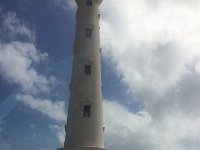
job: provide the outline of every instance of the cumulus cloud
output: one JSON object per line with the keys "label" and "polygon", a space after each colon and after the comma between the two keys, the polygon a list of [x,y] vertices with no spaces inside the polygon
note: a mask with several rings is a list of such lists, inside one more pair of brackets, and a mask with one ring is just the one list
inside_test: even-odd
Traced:
{"label": "cumulus cloud", "polygon": [[55,133],[60,143],[63,144],[65,139],[65,130],[63,126],[54,125],[50,125],[49,127],[52,131],[53,132]]}
{"label": "cumulus cloud", "polygon": [[2,21],[3,20],[2,24],[2,28],[4,32],[5,33],[1,35],[1,37],[6,39],[9,40],[7,39],[12,40],[14,40],[18,38],[23,38],[27,41],[31,41],[34,42],[35,40],[35,32],[30,30],[28,27],[27,29],[27,27],[23,21],[23,20],[18,19],[15,13],[11,12],[7,12],[9,13],[1,14]]}
{"label": "cumulus cloud", "polygon": [[38,90],[38,88],[43,91],[47,91],[48,89],[49,84],[53,82],[54,78],[53,77],[49,79],[47,78],[43,75],[38,74],[38,72],[32,67],[33,63],[38,63],[43,60],[47,58],[47,54],[45,53],[40,53],[33,44],[29,43],[26,43],[18,41],[13,41],[9,43],[2,43],[0,46],[0,75],[10,83],[14,83],[19,85],[22,86],[23,90],[28,91],[33,91],[31,92]]}
{"label": "cumulus cloud", "polygon": [[57,121],[64,121],[66,120],[65,111],[65,103],[62,101],[53,101],[46,99],[44,99],[36,98],[31,95],[17,95],[17,99],[21,102],[23,102],[23,103],[31,108],[40,112],[44,115],[48,116],[48,117]]}
{"label": "cumulus cloud", "polygon": [[37,48],[35,42],[36,38],[34,32],[26,26],[22,20],[18,19],[14,12],[5,12],[1,10],[4,13],[0,15],[2,30],[0,31],[4,34],[1,34],[0,39],[0,76],[8,82],[8,83],[15,84],[21,87],[22,90],[19,92],[22,92],[17,95],[17,99],[24,104],[30,107],[30,108],[38,111],[50,118],[54,119],[57,121],[64,121],[65,119],[64,102],[58,101],[49,100],[49,99],[40,98],[41,94],[44,98],[49,92],[50,88],[56,84],[56,79],[52,76],[48,76],[39,73],[37,69],[33,66],[39,65],[44,62],[48,59],[48,53],[41,53]]}
{"label": "cumulus cloud", "polygon": [[[140,100],[146,104],[150,102],[167,98],[166,95],[173,93],[175,95],[181,94],[179,89],[181,88],[180,83],[184,82],[184,76],[190,73],[199,75],[200,45],[198,41],[200,40],[199,27],[200,22],[199,19],[199,9],[194,9],[197,5],[186,5],[186,3],[181,1],[157,1],[151,2],[144,0],[139,2],[135,1],[126,1],[126,3],[119,1],[115,2],[111,0],[111,1],[104,3],[105,4],[102,8],[103,15],[102,26],[102,42],[104,50],[103,55],[114,63],[117,72],[122,76],[122,80],[129,86],[129,90],[137,100]],[[116,10],[116,13],[111,13],[110,10]]]}
{"label": "cumulus cloud", "polygon": [[[34,67],[48,62],[48,53],[43,53],[37,48],[36,37],[35,31],[28,27],[27,23],[17,17],[17,15],[13,12],[5,12],[3,8],[0,6],[0,61],[0,77],[8,82],[8,83],[17,85],[22,88],[20,88],[18,95],[16,95],[16,99],[23,104],[36,111],[39,112],[45,116],[50,118],[58,122],[65,122],[66,118],[65,108],[65,104],[63,101],[53,100],[48,98],[50,90],[57,84],[57,80],[55,77],[42,74]],[[51,128],[57,136],[60,142],[63,138],[61,132],[61,127],[51,126]],[[1,140],[4,135],[1,127],[0,128],[0,147],[5,147],[6,141]],[[34,129],[35,127],[34,125],[30,125],[30,128]],[[33,134],[32,138],[35,138],[35,134]]]}
{"label": "cumulus cloud", "polygon": [[[199,10],[194,10],[193,7],[187,6],[184,2],[178,1],[148,1],[144,0],[140,1],[129,1],[123,2],[119,1],[115,2],[111,0],[111,1],[103,3],[102,10],[103,14],[102,27],[102,42],[104,49],[104,55],[109,55],[114,61],[120,74],[123,74],[123,80],[130,85],[133,90],[138,93],[143,93],[144,90],[159,95],[163,94],[180,79],[180,76],[186,71],[185,65],[191,62],[194,58],[198,59],[200,55],[199,49],[200,45],[198,41],[200,40],[199,19]],[[111,13],[110,10],[115,10],[116,13]]]}
{"label": "cumulus cloud", "polygon": [[[125,107],[115,102],[105,101],[105,119],[106,129],[105,136],[106,146],[113,149],[119,150],[123,149],[128,150],[139,150],[137,149],[146,150],[161,150],[159,149],[166,150],[170,149],[177,150],[195,150],[199,149],[200,144],[199,135],[199,131],[200,121],[197,116],[193,117],[183,116],[183,114],[178,112],[179,111],[174,111],[169,115],[165,117],[161,120],[157,120],[150,115],[147,111],[143,110],[137,113],[132,113]],[[195,123],[191,123],[192,120],[195,120]]]}
{"label": "cumulus cloud", "polygon": [[32,31],[26,26],[22,20],[18,19],[15,13],[7,12],[9,13],[2,13],[0,17],[2,21],[1,27],[2,25],[2,33],[0,37],[0,76],[2,77],[10,83],[18,84],[22,87],[24,91],[28,91],[34,93],[38,91],[48,91],[49,85],[55,81],[53,77],[49,78],[43,75],[39,74],[33,66],[34,64],[38,64],[47,60],[49,54],[45,53],[41,53],[36,47],[34,42],[35,40],[35,36],[34,31]]}
{"label": "cumulus cloud", "polygon": [[200,31],[199,27],[200,23],[199,19],[200,1],[159,0],[153,1],[143,0],[139,1],[133,0],[122,1],[118,0],[110,0],[102,3],[101,37],[104,57],[108,62],[112,64],[115,69],[116,73],[120,75],[121,79],[128,87],[127,91],[132,94],[133,103],[138,100],[143,106],[139,112],[135,113],[130,112],[127,108],[123,107],[119,104],[111,102],[106,103],[105,115],[107,128],[106,141],[111,149],[131,149],[154,150],[158,149],[189,150],[196,150],[200,148],[199,133],[199,104],[200,95],[198,91],[200,84],[199,64],[200,56]]}

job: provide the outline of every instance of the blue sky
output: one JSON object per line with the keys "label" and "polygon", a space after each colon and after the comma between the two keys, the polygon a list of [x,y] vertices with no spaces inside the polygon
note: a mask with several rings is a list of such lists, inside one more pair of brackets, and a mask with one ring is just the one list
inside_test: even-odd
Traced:
{"label": "blue sky", "polygon": [[[100,8],[101,16],[101,23],[102,71],[104,106],[105,142],[106,147],[110,149],[122,150],[200,150],[200,144],[200,118],[200,95],[199,91],[200,85],[200,14],[200,2],[196,0],[189,1],[185,0],[128,0],[124,1],[118,0],[104,0]],[[0,0],[0,149],[9,150],[54,150],[58,147],[62,147],[65,135],[64,126],[66,119],[66,111],[69,94],[68,85],[70,81],[73,44],[74,40],[76,3],[72,0]]]}

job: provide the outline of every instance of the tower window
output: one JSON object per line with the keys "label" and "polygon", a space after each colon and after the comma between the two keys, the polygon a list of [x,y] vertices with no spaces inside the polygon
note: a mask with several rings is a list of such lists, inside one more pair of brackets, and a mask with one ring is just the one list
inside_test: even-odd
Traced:
{"label": "tower window", "polygon": [[100,19],[101,15],[102,14],[98,14],[98,18]]}
{"label": "tower window", "polygon": [[90,105],[84,105],[83,112],[83,117],[90,117]]}
{"label": "tower window", "polygon": [[92,0],[86,0],[86,4],[90,6],[92,6]]}
{"label": "tower window", "polygon": [[92,36],[92,32],[91,28],[86,28],[85,31],[85,36],[87,37],[91,37]]}
{"label": "tower window", "polygon": [[91,65],[85,65],[85,74],[87,75],[91,75]]}

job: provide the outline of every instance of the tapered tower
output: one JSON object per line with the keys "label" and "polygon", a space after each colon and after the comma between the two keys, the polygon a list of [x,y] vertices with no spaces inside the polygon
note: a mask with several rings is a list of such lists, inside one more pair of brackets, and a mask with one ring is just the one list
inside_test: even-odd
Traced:
{"label": "tapered tower", "polygon": [[99,150],[104,149],[103,127],[103,108],[102,93],[101,89],[102,85],[101,78],[100,51],[99,13],[99,6],[103,0],[76,0],[78,7],[76,14],[76,20],[77,22],[76,27],[75,40],[73,54],[73,60],[72,75],[70,87],[70,96],[68,110],[68,114],[67,123],[65,127],[66,133],[64,148],[58,150]]}

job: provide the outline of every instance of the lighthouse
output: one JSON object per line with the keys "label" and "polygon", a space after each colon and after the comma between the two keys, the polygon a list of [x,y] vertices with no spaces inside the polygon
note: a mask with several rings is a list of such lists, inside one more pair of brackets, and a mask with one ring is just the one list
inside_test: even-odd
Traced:
{"label": "lighthouse", "polygon": [[103,123],[103,110],[102,89],[101,74],[100,51],[100,43],[99,10],[99,6],[103,0],[76,0],[78,7],[76,14],[76,27],[75,40],[73,52],[73,62],[72,71],[71,82],[69,86],[70,94],[68,109],[68,113],[67,122],[65,126],[66,138],[65,136],[64,148],[60,148],[57,150],[104,150]]}

